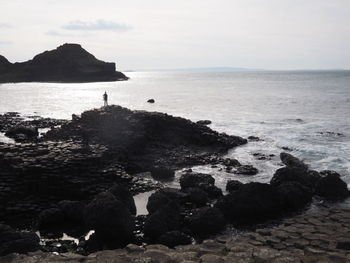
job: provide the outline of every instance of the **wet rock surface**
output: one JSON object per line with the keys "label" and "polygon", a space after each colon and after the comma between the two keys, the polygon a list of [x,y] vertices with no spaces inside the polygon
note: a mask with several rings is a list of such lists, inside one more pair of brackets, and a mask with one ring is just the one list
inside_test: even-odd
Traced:
{"label": "wet rock surface", "polygon": [[169,263],[186,262],[214,262],[271,263],[287,262],[294,263],[313,263],[318,262],[339,263],[346,263],[350,261],[350,252],[349,248],[350,240],[350,210],[345,208],[335,208],[307,214],[283,220],[278,226],[260,228],[254,231],[245,233],[237,238],[219,238],[206,240],[200,244],[179,245],[172,249],[162,245],[154,245],[138,246],[131,243],[124,249],[102,251],[85,256],[67,253],[60,255],[55,255],[50,253],[36,252],[25,255],[11,254],[0,258],[0,261],[5,263],[16,262],[84,262],[92,263],[99,262],[165,262]]}

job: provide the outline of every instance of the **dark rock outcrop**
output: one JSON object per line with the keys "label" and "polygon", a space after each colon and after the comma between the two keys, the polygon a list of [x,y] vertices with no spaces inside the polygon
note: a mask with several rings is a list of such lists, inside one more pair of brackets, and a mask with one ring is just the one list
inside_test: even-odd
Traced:
{"label": "dark rock outcrop", "polygon": [[174,179],[175,173],[175,171],[171,169],[169,169],[165,167],[160,166],[156,166],[152,168],[151,169],[151,176],[155,179],[161,181],[166,181]]}
{"label": "dark rock outcrop", "polygon": [[0,257],[12,253],[21,253],[19,254],[36,251],[40,249],[39,241],[39,237],[34,233],[28,232],[18,232],[6,225],[0,224]]}
{"label": "dark rock outcrop", "polygon": [[271,185],[276,186],[277,186],[285,182],[291,182],[291,181],[300,183],[302,185],[311,188],[309,189],[314,189],[318,180],[321,178],[317,171],[310,170],[306,170],[298,168],[292,167],[283,167],[279,169],[278,169],[273,176],[270,182]]}
{"label": "dark rock outcrop", "polygon": [[107,63],[99,60],[85,50],[78,44],[65,44],[54,50],[46,51],[37,55],[31,60],[25,62],[10,64],[4,57],[0,56],[0,83],[11,82],[84,82],[107,81],[126,80],[127,78],[123,73],[116,71],[115,63]]}
{"label": "dark rock outcrop", "polygon": [[296,168],[302,170],[308,170],[308,166],[303,162],[297,158],[292,155],[288,153],[283,152],[280,154],[280,158],[283,163],[284,164],[288,167],[291,167]]}
{"label": "dark rock outcrop", "polygon": [[106,192],[97,195],[94,200],[93,200],[87,205],[85,213],[85,221],[87,226],[91,229],[95,230],[95,233],[99,240],[102,240],[107,243],[112,243],[115,248],[123,246],[127,244],[133,240],[133,232],[135,225],[134,219],[126,206],[120,201],[115,198],[111,193]]}
{"label": "dark rock outcrop", "polygon": [[183,191],[187,194],[186,201],[188,202],[195,205],[197,207],[201,207],[206,205],[209,200],[209,197],[207,193],[201,189],[196,187],[194,188],[188,188],[185,190]]}
{"label": "dark rock outcrop", "polygon": [[227,190],[230,194],[231,193],[235,191],[239,190],[239,189],[243,184],[243,183],[237,180],[229,180],[226,185],[226,192]]}
{"label": "dark rock outcrop", "polygon": [[242,225],[246,225],[250,224],[259,223],[263,221],[277,217],[281,214],[281,204],[279,199],[277,190],[272,186],[268,184],[258,183],[249,183],[243,185],[237,190],[219,199],[215,206],[221,210],[221,211],[230,222]]}
{"label": "dark rock outcrop", "polygon": [[155,101],[154,99],[150,99],[148,100],[147,101],[147,102],[152,104],[156,102]]}
{"label": "dark rock outcrop", "polygon": [[340,175],[337,173],[333,171],[322,171],[321,174],[323,176],[318,182],[316,186],[315,193],[315,194],[327,199],[325,200],[336,201],[342,200],[346,198],[350,195],[350,191],[348,190],[347,185],[345,182],[340,179]]}
{"label": "dark rock outcrop", "polygon": [[149,216],[146,221],[144,227],[144,232],[145,236],[149,238],[151,241],[155,241],[164,234],[171,231],[179,230],[181,227],[181,216],[180,214],[181,210],[179,205],[175,202],[170,202],[165,205]]}
{"label": "dark rock outcrop", "polygon": [[163,207],[168,205],[170,202],[175,203],[178,205],[180,205],[185,202],[187,198],[187,194],[183,192],[182,193],[179,189],[169,188],[166,188],[158,190],[149,197],[147,205],[147,209],[150,214],[152,214]]}
{"label": "dark rock outcrop", "polygon": [[171,248],[173,248],[176,246],[180,245],[184,245],[191,244],[192,240],[191,237],[182,232],[178,231],[171,231],[161,235],[158,239],[158,243],[161,244],[165,245]]}
{"label": "dark rock outcrop", "polygon": [[52,209],[47,209],[41,212],[38,217],[38,226],[40,230],[55,228],[59,225],[63,224],[65,221],[65,216],[62,210],[58,208],[50,208]]}
{"label": "dark rock outcrop", "polygon": [[188,224],[189,228],[192,232],[194,234],[201,237],[205,237],[209,235],[217,233],[223,230],[226,225],[226,221],[222,213],[219,209],[210,207],[203,207],[193,211],[193,215],[188,219]]}
{"label": "dark rock outcrop", "polygon": [[180,185],[183,190],[185,190],[188,188],[192,188],[196,187],[201,189],[208,194],[209,198],[210,198],[214,199],[219,197],[222,196],[222,190],[214,185],[215,181],[215,180],[212,176],[208,174],[196,173],[184,173],[180,178]]}
{"label": "dark rock outcrop", "polygon": [[236,168],[238,169],[234,172],[237,174],[248,175],[256,175],[258,173],[258,169],[254,167],[251,165],[242,165]]}
{"label": "dark rock outcrop", "polygon": [[129,210],[132,215],[136,215],[136,207],[134,199],[132,195],[129,190],[125,187],[120,185],[115,184],[112,188],[109,189],[109,193],[110,191],[115,197],[117,199],[123,203]]}
{"label": "dark rock outcrop", "polygon": [[191,165],[210,163],[211,157],[226,153],[228,149],[244,144],[248,141],[240,137],[217,133],[208,127],[194,123],[189,120],[156,112],[133,111],[114,105],[95,110],[87,111],[81,114],[81,119],[74,120],[58,129],[52,130],[47,133],[44,138],[46,140],[81,139],[83,129],[89,140],[98,143],[108,146],[111,153],[119,155],[121,160],[125,161],[126,170],[131,173],[135,173],[151,171],[155,167],[165,167],[170,170],[176,170]]}
{"label": "dark rock outcrop", "polygon": [[281,184],[277,187],[277,191],[279,195],[277,198],[281,200],[281,205],[283,210],[286,211],[296,211],[303,208],[309,203],[311,202],[312,198],[312,192],[310,188],[304,186],[297,182],[289,181],[291,182],[286,182]]}
{"label": "dark rock outcrop", "polygon": [[37,127],[29,126],[15,126],[17,127],[10,128],[5,134],[6,136],[14,139],[19,142],[23,141],[34,140],[36,139],[39,134],[38,132],[38,128]]}

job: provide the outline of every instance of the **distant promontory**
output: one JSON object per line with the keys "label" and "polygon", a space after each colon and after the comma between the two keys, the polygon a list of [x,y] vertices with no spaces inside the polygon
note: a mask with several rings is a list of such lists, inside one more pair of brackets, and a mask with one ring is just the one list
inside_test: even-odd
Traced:
{"label": "distant promontory", "polygon": [[116,71],[116,67],[115,63],[109,63],[97,59],[78,44],[65,44],[55,49],[56,50],[46,51],[37,55],[31,60],[19,63],[10,63],[5,57],[0,55],[0,83],[19,82],[89,82],[110,81],[127,80],[128,78],[122,72]]}

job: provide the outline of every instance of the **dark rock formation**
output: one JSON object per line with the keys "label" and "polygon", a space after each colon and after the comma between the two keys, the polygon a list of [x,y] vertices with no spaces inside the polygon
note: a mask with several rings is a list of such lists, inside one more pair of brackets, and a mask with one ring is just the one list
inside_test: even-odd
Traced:
{"label": "dark rock formation", "polygon": [[41,212],[38,217],[38,225],[40,230],[48,229],[52,228],[56,228],[57,225],[60,225],[65,222],[65,216],[62,210],[57,208],[50,208],[52,209],[47,209]]}
{"label": "dark rock formation", "polygon": [[150,214],[152,214],[161,208],[169,204],[170,202],[175,203],[179,205],[185,202],[187,198],[187,194],[183,192],[182,193],[179,189],[169,188],[165,188],[159,190],[154,193],[149,197],[147,205],[147,209]]}
{"label": "dark rock formation", "polygon": [[152,104],[156,102],[155,101],[154,99],[150,99],[148,100],[147,101],[147,102]]}
{"label": "dark rock formation", "polygon": [[297,182],[304,186],[311,188],[309,189],[314,189],[318,180],[320,179],[320,175],[316,171],[310,170],[306,170],[294,167],[285,167],[278,169],[273,176],[270,182],[271,185],[276,186],[280,185],[284,182],[291,182],[289,181]]}
{"label": "dark rock formation", "polygon": [[169,169],[165,167],[159,166],[154,166],[156,167],[151,168],[151,176],[155,179],[160,181],[164,181],[173,180],[175,175],[175,171],[171,169]]}
{"label": "dark rock formation", "polygon": [[45,136],[45,140],[82,139],[82,130],[84,130],[90,141],[102,144],[107,145],[112,153],[118,155],[120,160],[125,161],[125,165],[128,172],[134,173],[151,171],[155,167],[165,167],[171,170],[182,168],[189,165],[202,164],[209,163],[212,156],[226,153],[228,149],[246,143],[245,139],[239,137],[220,134],[203,125],[199,125],[185,119],[155,112],[133,111],[117,106],[109,106],[97,110],[93,110],[82,113],[80,119],[74,120],[58,129],[49,131]]}
{"label": "dark rock formation", "polygon": [[327,200],[333,201],[337,201],[342,200],[346,198],[350,195],[350,193],[345,182],[340,179],[340,175],[337,173],[333,171],[325,171],[321,172],[322,177],[323,176],[318,182],[316,186],[315,194],[319,195]]}
{"label": "dark rock formation", "polygon": [[62,212],[66,221],[70,222],[83,223],[84,219],[85,208],[85,204],[80,201],[76,201],[64,200],[59,202],[57,206]]}
{"label": "dark rock formation", "polygon": [[131,215],[127,207],[120,201],[115,198],[111,193],[106,192],[98,195],[87,205],[85,215],[85,221],[87,226],[91,229],[95,230],[96,237],[104,242],[113,244],[113,248],[124,246],[133,240],[133,232],[135,224],[134,220]]}
{"label": "dark rock formation", "polygon": [[217,233],[224,229],[226,225],[226,221],[223,215],[219,209],[210,207],[203,207],[193,211],[193,215],[188,219],[188,224],[189,228],[192,232],[194,234],[201,237],[205,237],[211,234]]}
{"label": "dark rock formation", "polygon": [[8,130],[5,134],[6,136],[14,139],[17,141],[26,141],[34,139],[39,135],[37,127],[29,126],[17,126]]}
{"label": "dark rock formation", "polygon": [[231,193],[235,191],[239,190],[239,189],[243,184],[243,183],[237,180],[229,180],[226,185],[226,192],[227,190],[230,194]]}
{"label": "dark rock formation", "polygon": [[158,239],[158,243],[161,244],[165,245],[171,248],[173,248],[176,246],[180,245],[184,245],[191,244],[192,240],[191,237],[182,232],[178,231],[171,231],[161,235]]}
{"label": "dark rock formation", "polygon": [[288,167],[296,168],[302,170],[308,170],[308,166],[303,162],[297,158],[288,153],[282,152],[280,155],[281,161]]}
{"label": "dark rock formation", "polygon": [[18,232],[6,225],[0,224],[0,256],[6,255],[12,253],[21,253],[19,254],[40,250],[39,241],[39,237],[35,233],[27,232]]}
{"label": "dark rock formation", "polygon": [[258,173],[258,169],[254,167],[251,165],[242,165],[236,168],[238,169],[234,172],[237,174],[248,175],[256,175]]}
{"label": "dark rock formation", "polygon": [[136,215],[136,207],[134,199],[131,193],[126,187],[119,185],[115,184],[112,188],[109,189],[109,193],[110,191],[115,197],[117,199],[123,203],[129,210],[129,211],[132,215]]}
{"label": "dark rock formation", "polygon": [[155,241],[164,234],[168,232],[180,229],[181,219],[180,211],[180,206],[175,202],[170,202],[157,210],[147,218],[144,227],[144,232],[145,236],[149,238],[150,240]]}
{"label": "dark rock formation", "polygon": [[219,197],[222,196],[222,190],[214,185],[215,181],[215,180],[212,176],[208,174],[196,173],[184,173],[180,178],[180,185],[183,190],[185,190],[188,188],[193,188],[197,187],[199,188],[208,194],[209,198],[210,198],[214,199]]}
{"label": "dark rock formation", "polygon": [[219,199],[215,206],[220,209],[225,216],[230,222],[239,224],[241,225],[258,223],[270,219],[277,217],[281,214],[281,204],[279,199],[277,190],[272,186],[268,184],[258,183],[249,183],[243,185],[237,190]]}
{"label": "dark rock formation", "polygon": [[208,203],[209,199],[208,195],[206,192],[199,188],[187,188],[183,191],[187,194],[186,200],[187,202],[192,204],[196,206],[196,207],[200,207],[204,206]]}
{"label": "dark rock formation", "polygon": [[301,183],[290,181],[292,182],[287,182],[283,183],[278,186],[277,187],[277,191],[279,195],[277,198],[281,200],[282,209],[285,211],[296,211],[303,208],[309,203],[311,202],[312,198],[312,193],[311,189],[300,184]]}
{"label": "dark rock formation", "polygon": [[214,185],[215,181],[215,180],[212,176],[208,174],[196,173],[186,173],[182,175],[180,179],[180,185],[182,189],[197,187],[200,187],[204,185],[208,186],[209,185]]}
{"label": "dark rock formation", "polygon": [[65,44],[54,50],[44,52],[35,56],[33,59],[26,62],[10,64],[4,57],[0,56],[0,83],[11,82],[84,82],[107,81],[125,80],[128,78],[122,73],[115,70],[115,63],[107,63],[99,60],[85,50],[78,44]]}

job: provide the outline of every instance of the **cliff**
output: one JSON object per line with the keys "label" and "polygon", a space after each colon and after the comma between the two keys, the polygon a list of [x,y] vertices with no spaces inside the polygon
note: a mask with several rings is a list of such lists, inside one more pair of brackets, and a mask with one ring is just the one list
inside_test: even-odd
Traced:
{"label": "cliff", "polygon": [[0,55],[0,83],[15,82],[86,82],[109,81],[126,80],[127,78],[123,73],[116,71],[115,63],[108,63],[97,59],[91,54],[85,50],[78,44],[65,44],[54,50],[46,51],[37,55],[31,60],[21,63],[11,63],[4,57]]}

